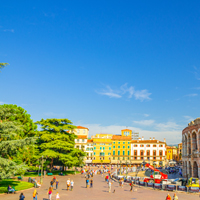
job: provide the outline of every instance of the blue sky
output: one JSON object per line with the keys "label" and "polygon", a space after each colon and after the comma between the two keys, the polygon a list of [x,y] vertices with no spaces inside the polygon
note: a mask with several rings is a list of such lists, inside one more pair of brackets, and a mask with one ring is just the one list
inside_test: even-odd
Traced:
{"label": "blue sky", "polygon": [[199,117],[200,87],[200,17],[199,13],[200,1],[90,1],[8,1],[1,2],[0,25],[0,62],[7,62],[11,64],[0,72],[0,104],[7,103],[16,104],[26,109],[31,115],[34,121],[44,118],[67,118],[77,125],[89,126],[90,134],[102,132],[107,133],[119,134],[121,129],[127,127],[139,132],[141,136],[148,138],[154,136],[162,141],[165,137],[170,144],[181,142],[181,131],[193,119]]}

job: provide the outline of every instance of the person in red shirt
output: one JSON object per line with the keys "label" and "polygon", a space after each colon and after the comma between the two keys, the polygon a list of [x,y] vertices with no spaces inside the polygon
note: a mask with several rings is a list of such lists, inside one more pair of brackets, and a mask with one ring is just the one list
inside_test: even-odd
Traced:
{"label": "person in red shirt", "polygon": [[166,200],[171,200],[171,197],[168,192],[168,196],[167,194]]}

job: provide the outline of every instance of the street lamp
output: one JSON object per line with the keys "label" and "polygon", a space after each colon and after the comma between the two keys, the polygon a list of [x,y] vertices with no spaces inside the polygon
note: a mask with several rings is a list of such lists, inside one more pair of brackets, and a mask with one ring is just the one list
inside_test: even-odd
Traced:
{"label": "street lamp", "polygon": [[43,154],[42,156],[42,161],[41,168],[41,172],[40,183],[42,184],[43,181],[42,177],[43,169]]}
{"label": "street lamp", "polygon": [[121,159],[120,161],[120,176],[121,174]]}

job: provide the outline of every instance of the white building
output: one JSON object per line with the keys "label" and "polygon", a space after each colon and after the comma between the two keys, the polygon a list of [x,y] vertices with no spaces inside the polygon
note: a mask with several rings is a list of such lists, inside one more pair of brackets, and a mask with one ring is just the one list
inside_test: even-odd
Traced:
{"label": "white building", "polygon": [[87,153],[85,163],[87,164],[92,163],[93,153],[93,140],[92,139],[88,139],[87,142],[86,151],[86,155]]}
{"label": "white building", "polygon": [[137,140],[132,140],[131,143],[131,163],[134,164],[139,164],[143,162],[144,161],[151,164],[151,165],[155,164],[158,166],[164,166],[166,161],[166,142],[164,138],[164,142],[157,140],[155,138],[147,140],[146,139],[145,141],[143,136],[142,139],[140,138]]}

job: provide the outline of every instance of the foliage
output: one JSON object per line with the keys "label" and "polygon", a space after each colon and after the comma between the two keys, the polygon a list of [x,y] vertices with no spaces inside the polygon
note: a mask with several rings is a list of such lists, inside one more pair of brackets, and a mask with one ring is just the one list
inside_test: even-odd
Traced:
{"label": "foliage", "polygon": [[[30,121],[27,117],[31,118],[25,113],[27,112],[21,112],[24,110],[20,107],[18,107],[14,105],[1,105],[0,108],[0,159],[0,179],[8,178],[12,176],[16,173],[23,174],[27,168],[25,160],[24,161],[26,155],[28,154],[25,155],[26,150],[32,147],[35,142],[35,138],[33,137],[29,137],[27,136],[32,135],[27,131],[27,127],[30,127],[30,123],[28,124],[25,122]],[[32,132],[31,127],[29,130]],[[24,116],[24,121],[23,119]],[[24,159],[23,158],[24,155]]]}
{"label": "foliage", "polygon": [[41,153],[41,155],[46,156],[48,161],[49,159],[51,162],[50,164],[52,169],[52,167],[55,162],[59,163],[62,165],[70,167],[74,166],[78,166],[82,163],[82,159],[85,154],[84,152],[80,150],[75,148],[75,139],[77,136],[73,133],[73,129],[77,127],[73,125],[71,121],[67,119],[45,119],[47,120],[42,119],[41,121],[35,122],[40,125],[42,130],[38,132],[38,143]]}
{"label": "foliage", "polygon": [[7,63],[0,63],[0,73],[2,68],[3,69],[5,66],[10,65]]}
{"label": "foliage", "polygon": [[10,185],[11,187],[15,187],[15,188],[17,191],[31,188],[34,186],[32,183],[21,181],[16,181],[12,179],[6,179],[8,180],[4,180],[0,181],[0,193],[6,193],[7,191],[8,186]]}

